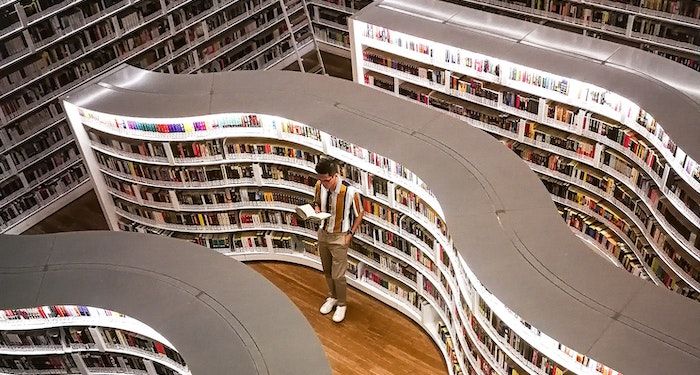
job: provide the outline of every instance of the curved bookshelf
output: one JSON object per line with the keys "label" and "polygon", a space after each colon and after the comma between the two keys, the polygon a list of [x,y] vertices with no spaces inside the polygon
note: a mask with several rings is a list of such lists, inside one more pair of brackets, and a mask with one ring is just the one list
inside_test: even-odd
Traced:
{"label": "curved bookshelf", "polygon": [[[557,156],[562,160],[588,166],[606,177],[614,178],[615,186],[624,185],[626,194],[632,194],[632,199],[642,201],[655,221],[664,233],[662,242],[651,240],[651,229],[632,216],[627,221],[637,226],[670,272],[693,291],[686,294],[694,298],[700,297],[700,282],[690,275],[700,272],[700,252],[695,235],[700,231],[700,218],[678,197],[666,187],[669,169],[683,178],[700,198],[700,180],[693,179],[687,170],[679,165],[666,146],[661,144],[661,138],[673,144],[663,130],[659,130],[659,136],[652,135],[642,124],[662,129],[651,116],[629,100],[599,87],[532,69],[502,60],[355,20],[353,57],[356,81],[406,99],[409,94],[401,90],[409,90],[412,99],[449,114],[475,127],[533,148]],[[667,169],[660,174],[656,172],[633,152],[612,139],[591,131],[611,124],[592,117],[604,116],[617,122],[616,128],[627,128],[642,140],[653,155],[664,155],[658,165]],[[549,126],[557,131],[543,130],[544,134],[578,142],[577,137],[592,141],[590,156],[528,136],[526,127],[531,123]],[[690,225],[683,230],[691,235],[684,235],[669,222],[657,208],[658,200],[648,198],[653,193],[671,204]],[[633,180],[604,162],[605,147],[622,154],[622,159],[612,152],[613,163],[619,158],[629,168],[636,168],[633,172],[642,172],[642,177],[634,177],[646,182],[644,189],[638,188]],[[475,111],[483,116],[486,110],[495,110],[514,124],[515,130],[492,124],[467,116],[463,112]],[[506,94],[512,89],[535,97],[522,96],[524,101],[535,99],[534,114],[505,104]],[[554,104],[561,103],[571,108],[568,122],[559,121],[545,113],[550,107],[549,101]],[[483,80],[479,85],[493,97],[476,96],[468,86],[465,93],[452,87],[457,80],[474,83]],[[589,100],[581,99],[581,91],[598,93],[609,100],[605,105]],[[627,207],[612,196],[596,188],[595,193],[626,213]],[[580,186],[582,182],[569,176],[549,173],[553,177]],[[670,246],[682,265],[677,264],[666,252],[658,248]],[[542,78],[541,88],[536,80],[531,84],[525,81],[532,76]],[[405,83],[411,84],[420,89],[415,91]],[[690,274],[680,268],[690,266]],[[556,135],[559,130],[566,132],[564,136]],[[499,85],[486,90],[487,84]],[[689,165],[695,165],[694,160],[688,160]],[[685,288],[677,288],[685,294]],[[638,257],[641,264],[645,258]]]}
{"label": "curved bookshelf", "polygon": [[[370,213],[366,216],[365,223],[404,239],[420,258],[425,258],[430,267],[396,248],[364,232],[356,236],[357,243],[369,246],[396,261],[405,263],[420,275],[418,281],[412,281],[353,250],[349,252],[350,257],[360,262],[365,270],[372,269],[371,273],[395,280],[412,290],[432,307],[433,318],[445,324],[449,336],[465,343],[464,333],[456,329],[454,312],[459,310],[454,301],[460,290],[454,275],[438,256],[439,248],[433,248],[415,235],[401,227],[403,220],[410,220],[431,235],[436,246],[448,249],[445,257],[453,264],[459,262],[451,250],[450,238],[432,221],[422,214],[394,200],[392,194],[382,197],[368,194],[368,185],[354,183],[363,193],[363,199],[369,199],[400,216],[396,225]],[[258,224],[204,225],[187,225],[164,223],[125,211],[115,206],[114,211],[118,216],[131,222],[171,233],[225,233],[234,234],[262,231],[271,231],[302,236],[315,240],[316,236],[312,230],[283,224],[262,223]],[[172,210],[176,212],[201,212],[255,209],[294,211],[294,205],[277,202],[243,202],[209,205],[185,205],[174,202],[157,202],[141,199],[113,188],[105,187],[105,191],[138,207]],[[377,297],[410,316],[425,328],[445,355],[447,363],[451,364],[444,342],[438,340],[437,331],[429,326],[419,316],[424,313],[413,305],[401,306],[403,299],[396,300],[392,294],[364,276],[355,276],[350,284]],[[232,249],[228,251],[220,248],[216,250],[240,260],[263,259],[291,261],[320,268],[317,259],[286,253],[283,248],[270,248],[269,242],[267,246]],[[313,167],[289,161],[286,157],[251,157],[245,155],[239,158],[222,157],[219,161],[205,157],[201,164],[195,157],[188,161],[188,165],[207,165],[237,163],[267,163],[286,166],[308,171]],[[403,183],[395,184],[394,176],[356,156],[350,156],[345,151],[335,153],[346,161],[353,161],[368,178],[384,178],[391,187],[420,189],[417,184],[406,182],[404,178],[395,178]],[[100,164],[99,172],[130,183],[166,189],[183,189],[185,184],[172,184],[166,181],[144,179],[112,170]],[[490,366],[504,375],[506,369],[499,365],[473,331],[467,330],[471,342],[477,342]],[[110,152],[109,155],[140,163],[151,164],[151,159],[134,153]],[[226,140],[247,140],[255,144],[255,137],[245,129],[237,136],[234,130],[226,132]],[[261,129],[258,134],[270,133],[268,127],[278,124],[264,115],[249,115],[260,119]],[[532,374],[543,375],[542,370],[522,359],[515,359],[522,370]],[[92,132],[99,131],[101,137],[114,132],[100,131],[107,128],[92,117],[89,127]],[[227,186],[248,186],[252,189],[265,187],[255,182],[261,180],[257,175],[245,182]],[[314,150],[331,150],[335,146],[327,143],[330,137],[323,138],[318,145],[312,145]],[[217,189],[225,184],[202,184],[195,186],[200,189]],[[293,143],[300,137],[280,137],[278,144]],[[500,349],[512,354],[516,351],[497,340]],[[458,355],[460,368],[469,368],[463,357]],[[434,296],[426,291],[421,281],[437,292]],[[89,146],[96,151],[103,151],[104,147],[93,144]],[[281,189],[287,189],[289,185],[283,184],[269,185]],[[492,330],[486,330],[496,341],[498,337]],[[171,168],[181,164],[169,162]],[[304,191],[309,195],[313,192],[309,188]],[[484,319],[478,318],[479,324],[484,324]],[[375,176],[372,172],[379,172],[380,176]],[[98,115],[86,114],[87,118]],[[144,140],[147,136],[133,139]],[[308,141],[298,145],[309,145]],[[205,137],[210,141],[217,138]]]}
{"label": "curved bookshelf", "polygon": [[[0,355],[0,372],[8,374],[107,374],[120,373],[171,375],[197,373],[217,374],[233,372],[237,374],[258,375],[262,369],[268,374],[332,374],[318,340],[309,324],[292,302],[264,278],[239,262],[183,241],[142,234],[94,231],[90,232],[27,236],[0,236],[3,263],[2,284],[19,293],[0,293],[0,345],[17,347],[35,344],[40,348]],[[96,305],[127,312],[128,316],[116,315],[107,310],[78,306],[50,305],[50,300],[84,300]],[[257,301],[271,310],[263,315],[242,306],[249,296],[253,292]],[[280,321],[287,332],[292,332],[296,345],[289,346],[279,335]],[[15,308],[29,300],[45,305],[40,308]],[[41,349],[54,350],[56,345],[62,348],[63,355],[42,354]],[[192,340],[192,332],[207,333],[198,340]],[[76,279],[92,288],[75,288]],[[246,286],[246,290],[231,290],[231,285]],[[207,351],[201,351],[202,343],[207,344]],[[191,269],[207,270],[202,274]],[[127,316],[139,317],[137,321]]]}
{"label": "curved bookshelf", "polygon": [[[175,373],[183,375],[191,374],[184,361],[174,349],[171,343],[149,326],[130,317],[104,309],[82,306],[66,306],[61,305],[22,309],[0,310],[0,331],[2,335],[0,346],[0,354],[8,356],[19,356],[31,358],[46,356],[61,356],[70,354],[79,367],[83,366],[88,368],[91,374],[101,372],[93,370],[94,366],[86,366],[80,357],[80,353],[104,353],[117,363],[120,354],[126,355],[160,364]],[[122,372],[135,369],[116,365],[103,371]],[[58,368],[44,371],[58,374],[71,373],[69,368]],[[17,369],[5,369],[9,373],[17,373]],[[62,331],[59,336],[57,330]]]}
{"label": "curved bookshelf", "polygon": [[[327,154],[342,161],[341,173],[362,192],[364,209],[370,213],[355,239],[349,258],[349,282],[403,312],[423,326],[443,351],[451,373],[487,373],[486,366],[499,374],[509,374],[510,370],[537,375],[556,370],[585,374],[598,374],[596,367],[615,373],[589,357],[576,353],[534,328],[490,293],[466,264],[457,239],[464,241],[464,233],[447,231],[443,209],[421,179],[403,165],[343,139],[352,133],[330,124],[329,119],[310,119],[299,113],[289,114],[296,122],[281,117],[287,110],[276,111],[277,118],[260,112],[247,113],[242,108],[261,108],[261,101],[250,88],[225,102],[241,102],[224,111],[214,105],[212,113],[194,117],[187,111],[152,116],[159,121],[150,120],[145,109],[110,109],[107,98],[115,95],[127,98],[134,91],[150,97],[137,89],[122,92],[118,90],[81,103],[82,92],[68,98],[65,104],[75,131],[86,153],[100,199],[113,229],[144,231],[190,240],[240,260],[272,259],[294,262],[318,268],[318,259],[314,252],[314,229],[268,223],[238,223],[225,226],[205,224],[200,216],[196,225],[173,225],[146,218],[153,209],[163,209],[161,198],[155,205],[150,198],[107,187],[106,181],[114,180],[143,192],[141,185],[148,186],[149,195],[169,193],[168,208],[178,214],[208,215],[221,212],[244,214],[251,206],[246,203],[216,201],[182,207],[178,197],[184,194],[196,196],[199,190],[214,192],[234,188],[261,192],[268,186],[308,201],[311,182],[307,179],[302,192],[289,188],[299,183],[284,182],[293,170],[313,180],[312,171],[279,157],[228,159],[228,145],[240,145],[241,150],[252,148],[286,150],[308,161]],[[406,148],[397,160],[411,160],[407,152],[452,143],[434,133],[415,143],[410,140],[417,131],[404,131],[399,120],[366,120],[381,117],[365,107],[346,106],[340,101],[327,107],[340,118],[351,112],[358,129],[371,130],[363,121],[398,129]],[[89,132],[102,137],[157,144],[165,146],[168,165],[151,165],[136,154],[122,160],[112,153],[113,163],[91,145]],[[157,168],[181,171],[198,168],[204,176],[195,185],[143,177],[151,172],[115,172],[117,169]],[[361,91],[378,102],[398,107],[417,118],[416,127],[436,120],[454,125],[458,122],[387,97],[367,91]],[[292,207],[272,201],[253,206],[264,215],[289,211]],[[186,155],[189,149],[203,157],[202,163],[191,155],[187,166],[177,164],[168,153]],[[283,124],[294,124],[303,135],[265,136],[278,131]],[[566,244],[578,252],[583,246],[566,227],[553,227],[554,231],[566,230]],[[227,178],[226,168],[235,168],[247,179],[245,184]],[[366,145],[381,148],[381,126],[377,127]],[[642,282],[607,265],[605,269],[629,283]],[[222,130],[219,119],[239,124],[254,118],[255,126],[233,126]],[[491,239],[478,244],[484,248],[484,255],[497,250]],[[606,260],[582,250],[581,255],[600,265]],[[209,150],[223,149],[221,160],[211,160]],[[553,208],[550,195],[542,193],[549,203],[541,208],[549,214]],[[422,166],[422,173],[436,182],[439,176]],[[298,121],[302,119],[320,127],[322,131]],[[542,355],[534,358],[524,353],[533,350]],[[472,181],[492,184],[489,180],[476,177]],[[629,284],[646,291],[652,286]],[[427,153],[425,163],[435,163]],[[455,217],[454,206],[446,208]],[[499,220],[504,228],[512,224]],[[124,68],[123,73],[131,73],[132,68]],[[626,343],[626,348],[633,348],[635,343]],[[503,151],[512,160],[518,160]]]}

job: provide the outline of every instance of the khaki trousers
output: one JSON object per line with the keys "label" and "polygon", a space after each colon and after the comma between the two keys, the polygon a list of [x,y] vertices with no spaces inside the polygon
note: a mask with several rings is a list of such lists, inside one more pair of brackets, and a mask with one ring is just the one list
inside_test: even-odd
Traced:
{"label": "khaki trousers", "polygon": [[338,299],[337,306],[346,306],[346,279],[345,275],[347,268],[347,254],[348,248],[344,243],[346,233],[330,233],[323,229],[318,231],[318,247],[324,275],[329,289],[329,297]]}

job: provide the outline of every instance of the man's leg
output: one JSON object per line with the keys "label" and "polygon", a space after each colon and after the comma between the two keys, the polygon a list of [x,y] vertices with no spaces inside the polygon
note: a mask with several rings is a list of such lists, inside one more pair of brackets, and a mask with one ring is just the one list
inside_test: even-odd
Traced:
{"label": "man's leg", "polygon": [[332,278],[332,257],[326,237],[328,233],[323,233],[319,230],[318,237],[319,238],[318,245],[319,255],[321,260],[324,276],[326,280],[329,292],[329,296],[319,310],[323,315],[330,313],[336,305],[337,301],[335,286],[335,284]]}
{"label": "man's leg", "polygon": [[331,276],[334,284],[334,288],[338,302],[338,306],[345,306],[346,304],[347,287],[346,276],[345,276],[347,269],[348,262],[347,261],[347,253],[348,249],[343,245],[334,243],[329,244],[330,252],[332,255],[332,269]]}
{"label": "man's leg", "polygon": [[345,275],[347,268],[347,253],[348,249],[344,243],[345,234],[339,234],[331,241],[329,241],[329,249],[333,257],[331,274],[335,287],[335,291],[338,299],[337,303],[337,307],[333,316],[333,321],[337,323],[341,322],[344,320],[347,308],[346,304],[347,288],[346,276]]}
{"label": "man's leg", "polygon": [[329,297],[337,299],[336,293],[335,286],[332,276],[332,255],[329,248],[330,247],[329,243],[325,240],[324,236],[319,231],[319,238],[318,245],[319,255],[321,259],[322,267],[323,271],[327,284],[329,292]]}

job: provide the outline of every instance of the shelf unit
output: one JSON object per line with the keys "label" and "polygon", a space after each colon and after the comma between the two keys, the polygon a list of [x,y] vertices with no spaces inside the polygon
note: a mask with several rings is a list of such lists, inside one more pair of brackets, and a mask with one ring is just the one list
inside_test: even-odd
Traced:
{"label": "shelf unit", "polygon": [[[84,84],[105,74],[119,64],[126,63],[147,69],[173,73],[193,73],[223,70],[278,69],[297,63],[301,66],[301,57],[318,50],[318,43],[314,33],[321,35],[321,30],[311,20],[309,11],[315,9],[303,0],[143,0],[75,1],[44,0],[25,5],[17,1],[3,2],[2,25],[9,25],[0,32],[0,160],[0,233],[21,233],[88,190],[87,176],[83,162],[74,163],[70,169],[62,168],[66,160],[53,160],[51,151],[75,149],[75,145],[58,98]],[[33,183],[26,180],[37,171],[46,174]],[[32,161],[17,161],[27,158],[27,153]]]}
{"label": "shelf unit", "polygon": [[694,1],[655,1],[633,0],[620,1],[602,0],[575,0],[571,1],[541,0],[515,1],[511,0],[450,0],[450,2],[461,5],[539,23],[545,23],[554,27],[634,47],[660,55],[696,71],[700,71],[700,6]]}
{"label": "shelf unit", "polygon": [[82,306],[59,305],[20,309],[12,309],[0,311],[0,370],[4,374],[30,374],[42,373],[61,374],[78,373],[84,375],[106,373],[125,373],[183,375],[191,374],[183,359],[166,339],[145,324],[124,315],[104,309]]}
{"label": "shelf unit", "polygon": [[350,59],[350,41],[347,23],[348,17],[368,5],[372,1],[364,0],[303,0],[307,3],[314,29],[314,34],[320,50]]}
{"label": "shelf unit", "polygon": [[[504,308],[497,311],[524,347],[544,354],[528,360],[498,334],[495,328],[483,327],[487,319],[477,316],[467,319],[468,311],[479,311],[479,300],[485,307],[496,303],[460,259],[452,245],[441,208],[423,181],[400,164],[349,142],[292,120],[261,114],[225,114],[166,120],[157,124],[148,119],[109,115],[80,108],[66,102],[74,130],[86,155],[97,193],[111,229],[145,232],[186,239],[240,260],[281,260],[321,268],[315,246],[317,224],[302,222],[289,212],[294,205],[311,201],[315,176],[312,166],[321,154],[332,156],[342,163],[340,173],[360,191],[366,216],[349,252],[348,282],[400,311],[421,325],[435,341],[443,354],[451,374],[506,374],[513,370],[519,373],[544,374],[544,369],[569,369],[579,374],[597,374],[595,361],[583,356],[588,365],[581,365],[552,340],[546,342],[539,333],[535,336],[520,318]],[[498,339],[500,352],[490,348]],[[533,337],[538,344],[528,344]]]}
{"label": "shelf unit", "polygon": [[[675,146],[652,116],[627,99],[605,89],[489,56],[353,19],[351,24],[354,80],[359,83],[450,115],[491,134],[519,155],[544,180],[554,180],[558,186],[547,187],[584,199],[609,219],[600,220],[579,209],[576,214],[597,222],[596,229],[587,225],[585,229],[606,244],[607,252],[634,274],[697,300],[700,296],[700,245],[697,234],[700,230],[700,171],[696,162]],[[457,28],[440,25],[445,33],[460,32]],[[567,205],[555,199],[559,207]],[[657,133],[652,135],[647,127]]]}

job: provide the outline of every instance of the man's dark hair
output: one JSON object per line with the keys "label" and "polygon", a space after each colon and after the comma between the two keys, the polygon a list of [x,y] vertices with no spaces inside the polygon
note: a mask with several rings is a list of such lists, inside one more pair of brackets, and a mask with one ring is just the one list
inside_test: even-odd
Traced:
{"label": "man's dark hair", "polygon": [[318,174],[332,175],[338,172],[337,164],[331,159],[323,158],[316,164],[315,169]]}

